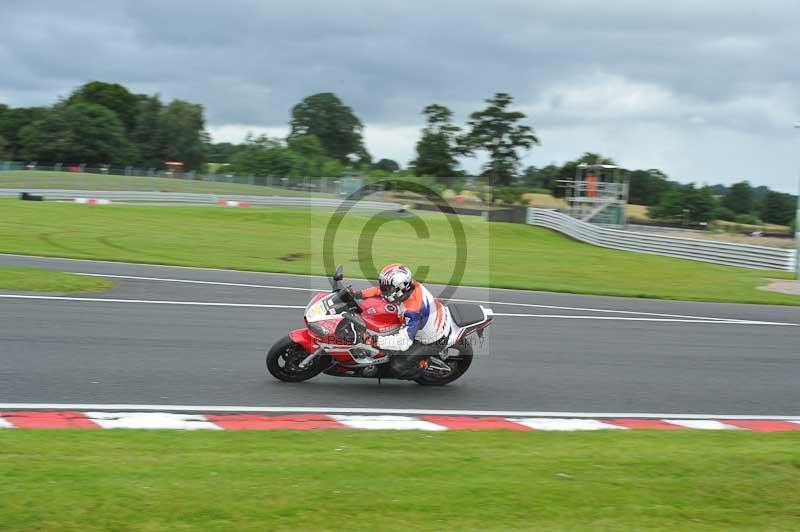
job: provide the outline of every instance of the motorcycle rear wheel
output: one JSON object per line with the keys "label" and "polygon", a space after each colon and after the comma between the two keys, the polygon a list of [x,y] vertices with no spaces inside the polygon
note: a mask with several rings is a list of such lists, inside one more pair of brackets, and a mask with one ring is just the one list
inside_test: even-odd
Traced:
{"label": "motorcycle rear wheel", "polygon": [[301,382],[314,377],[330,366],[330,357],[321,355],[306,368],[300,368],[299,363],[307,357],[308,353],[298,344],[294,342],[288,337],[284,337],[276,342],[267,353],[266,362],[267,369],[272,376],[284,382]]}
{"label": "motorcycle rear wheel", "polygon": [[425,373],[421,376],[414,379],[419,385],[434,386],[440,386],[448,384],[463,376],[471,365],[473,358],[473,350],[470,344],[466,343],[462,345],[450,347],[450,350],[456,350],[459,354],[453,354],[446,359],[445,363],[449,365],[453,371],[445,376],[441,376]]}

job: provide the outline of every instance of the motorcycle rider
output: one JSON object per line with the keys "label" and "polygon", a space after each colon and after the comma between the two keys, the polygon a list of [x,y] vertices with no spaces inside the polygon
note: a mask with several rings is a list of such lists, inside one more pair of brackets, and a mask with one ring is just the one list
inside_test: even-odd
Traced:
{"label": "motorcycle rider", "polygon": [[356,298],[363,299],[380,296],[387,304],[387,310],[395,310],[398,316],[404,320],[404,324],[396,334],[378,336],[376,340],[377,346],[391,355],[390,367],[395,377],[402,379],[415,379],[426,367],[427,357],[436,354],[447,342],[451,329],[451,317],[447,308],[420,283],[414,280],[411,270],[403,264],[393,263],[383,268],[379,277],[379,285],[355,293]]}

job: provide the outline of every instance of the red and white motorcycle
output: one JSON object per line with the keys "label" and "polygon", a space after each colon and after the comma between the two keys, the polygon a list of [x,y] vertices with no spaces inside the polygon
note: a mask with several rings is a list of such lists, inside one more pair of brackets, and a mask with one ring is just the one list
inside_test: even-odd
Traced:
{"label": "red and white motorcycle", "polygon": [[[277,379],[288,382],[304,381],[323,373],[334,376],[370,378],[395,378],[388,363],[393,355],[373,346],[375,336],[396,333],[404,324],[398,313],[397,306],[377,298],[370,298],[360,301],[355,298],[353,289],[342,285],[342,266],[338,266],[333,278],[332,291],[316,295],[306,307],[304,315],[305,327],[294,330],[274,344],[267,354],[266,363],[268,371]],[[424,358],[424,369],[414,381],[424,385],[443,385],[454,381],[462,376],[472,364],[474,335],[482,339],[486,328],[492,323],[493,311],[477,304],[449,304],[448,308],[453,324],[449,337],[436,348],[436,353]]]}

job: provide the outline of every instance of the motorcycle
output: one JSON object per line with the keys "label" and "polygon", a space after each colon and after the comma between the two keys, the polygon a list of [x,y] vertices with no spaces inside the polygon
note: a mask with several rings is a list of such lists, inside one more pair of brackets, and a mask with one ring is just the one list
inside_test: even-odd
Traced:
{"label": "motorcycle", "polygon": [[[376,336],[395,334],[405,323],[398,313],[398,306],[377,297],[358,300],[351,286],[343,286],[343,272],[341,264],[333,275],[331,292],[316,294],[306,308],[304,314],[305,327],[293,330],[285,337],[277,341],[268,352],[265,362],[269,373],[277,379],[287,382],[302,382],[323,373],[337,377],[384,378],[395,378],[388,363],[392,356],[403,356],[383,351],[376,346]],[[484,331],[493,321],[493,311],[477,304],[459,304],[446,305],[452,320],[451,333],[441,342],[434,345],[431,354],[424,358],[415,381],[422,385],[444,385],[454,381],[466,373],[473,360],[473,336],[483,339]]]}

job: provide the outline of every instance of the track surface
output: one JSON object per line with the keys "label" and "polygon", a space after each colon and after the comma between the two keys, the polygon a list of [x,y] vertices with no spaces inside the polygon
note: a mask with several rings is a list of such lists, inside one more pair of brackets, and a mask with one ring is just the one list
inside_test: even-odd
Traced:
{"label": "track surface", "polygon": [[[0,255],[0,264],[34,266],[92,274],[202,281],[197,283],[115,278],[116,288],[103,294],[84,296],[102,301],[0,298],[0,403],[79,403],[221,405],[598,412],[783,415],[800,415],[800,308],[642,300],[518,291],[461,288],[453,298],[487,301],[496,312],[523,316],[497,316],[481,353],[464,379],[444,388],[424,388],[412,383],[321,377],[299,385],[276,382],[264,371],[264,352],[269,345],[292,328],[301,326],[302,308],[308,302],[314,290],[326,288],[325,278]],[[273,305],[277,307],[165,304],[148,304],[129,300],[230,304]],[[213,283],[253,284],[260,287],[228,286]]]}

